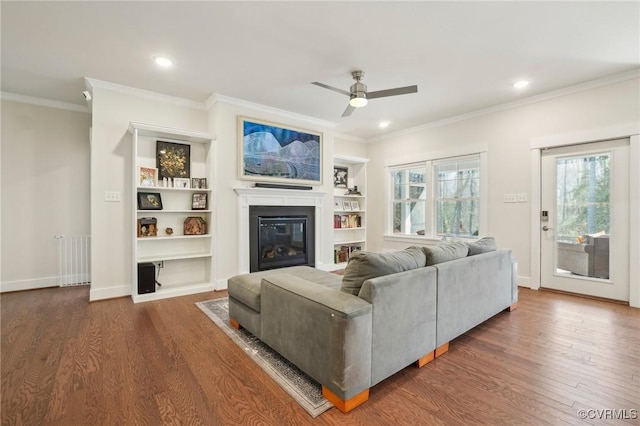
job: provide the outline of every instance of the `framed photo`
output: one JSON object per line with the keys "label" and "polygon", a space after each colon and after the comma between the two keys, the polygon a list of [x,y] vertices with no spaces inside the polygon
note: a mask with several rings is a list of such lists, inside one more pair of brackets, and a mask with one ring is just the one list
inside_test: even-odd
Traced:
{"label": "framed photo", "polygon": [[140,237],[148,237],[157,236],[157,219],[154,217],[144,217],[137,220],[138,229],[137,236]]}
{"label": "framed photo", "polygon": [[343,210],[346,211],[351,211],[351,205],[350,201],[346,200],[344,200],[343,203]]}
{"label": "framed photo", "polygon": [[187,217],[184,223],[184,235],[202,235],[206,234],[206,223],[203,218],[199,217]]}
{"label": "framed photo", "polygon": [[174,178],[173,181],[173,187],[176,188],[180,188],[185,189],[190,188],[190,179],[188,178]]}
{"label": "framed photo", "polygon": [[191,178],[191,188],[198,189],[207,189],[207,179],[205,178]]}
{"label": "framed photo", "polygon": [[156,187],[158,183],[158,168],[138,167],[139,172],[138,187]]}
{"label": "framed photo", "polygon": [[192,196],[192,210],[206,210],[207,208],[208,193],[193,193]]}
{"label": "framed photo", "polygon": [[156,165],[159,172],[159,178],[190,178],[190,145],[161,141],[156,141]]}
{"label": "framed photo", "polygon": [[336,200],[334,202],[334,209],[335,211],[339,211],[342,210],[342,203],[340,201]]}
{"label": "framed photo", "polygon": [[238,116],[239,179],[267,182],[276,182],[293,184],[322,185],[322,133],[288,127],[269,122]]}
{"label": "framed photo", "polygon": [[334,166],[334,188],[348,188],[348,167]]}
{"label": "framed photo", "polygon": [[354,200],[350,202],[351,206],[351,210],[354,211],[359,211],[360,209],[359,202]]}
{"label": "framed photo", "polygon": [[161,210],[163,209],[161,197],[160,193],[144,192],[137,192],[138,210]]}

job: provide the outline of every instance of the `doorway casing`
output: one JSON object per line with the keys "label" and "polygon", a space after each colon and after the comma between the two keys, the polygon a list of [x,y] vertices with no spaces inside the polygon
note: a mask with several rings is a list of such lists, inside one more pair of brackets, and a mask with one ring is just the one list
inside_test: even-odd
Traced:
{"label": "doorway casing", "polygon": [[629,258],[629,306],[640,308],[640,265],[637,261],[640,257],[640,167],[634,166],[640,164],[640,122],[632,122],[608,127],[570,133],[565,133],[536,138],[532,139],[530,143],[531,189],[531,273],[530,288],[536,290],[541,287],[541,242],[540,231],[542,224],[540,219],[541,201],[541,169],[542,149],[551,148],[596,142],[614,139],[630,138],[629,155],[630,166],[629,175],[629,185],[630,189],[629,212],[630,221],[629,228],[630,235]]}

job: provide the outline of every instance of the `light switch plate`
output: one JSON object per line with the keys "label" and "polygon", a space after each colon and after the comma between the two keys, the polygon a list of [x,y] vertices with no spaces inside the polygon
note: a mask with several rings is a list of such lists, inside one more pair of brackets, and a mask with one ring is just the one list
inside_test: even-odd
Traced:
{"label": "light switch plate", "polygon": [[114,191],[105,191],[104,200],[107,202],[120,202],[121,200],[120,192]]}
{"label": "light switch plate", "polygon": [[506,203],[515,203],[517,202],[517,198],[516,194],[504,194],[503,199],[505,204]]}

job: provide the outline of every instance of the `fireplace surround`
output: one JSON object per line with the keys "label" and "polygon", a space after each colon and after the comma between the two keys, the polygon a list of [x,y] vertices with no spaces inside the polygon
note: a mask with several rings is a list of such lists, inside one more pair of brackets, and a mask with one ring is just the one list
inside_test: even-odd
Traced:
{"label": "fireplace surround", "polygon": [[323,200],[327,193],[323,191],[311,190],[280,189],[248,187],[238,188],[233,188],[238,197],[239,216],[237,221],[238,227],[238,248],[239,252],[238,261],[238,273],[246,273],[251,272],[250,261],[250,228],[249,211],[252,206],[286,206],[290,209],[301,207],[307,207],[314,212],[314,219],[315,229],[312,233],[314,241],[311,247],[314,252],[314,262],[316,267],[321,267],[323,263],[321,253],[330,236],[323,231]]}

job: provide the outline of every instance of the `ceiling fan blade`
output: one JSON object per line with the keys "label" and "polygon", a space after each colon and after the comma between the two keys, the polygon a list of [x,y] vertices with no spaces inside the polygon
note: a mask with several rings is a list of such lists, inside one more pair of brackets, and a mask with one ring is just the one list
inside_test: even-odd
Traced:
{"label": "ceiling fan blade", "polygon": [[352,113],[356,108],[353,107],[349,104],[342,115],[342,117],[347,117],[351,115]]}
{"label": "ceiling fan blade", "polygon": [[351,96],[350,92],[337,88],[318,82],[312,82],[311,84],[324,88],[343,94],[347,96]]}
{"label": "ceiling fan blade", "polygon": [[399,95],[408,94],[417,92],[417,85],[412,85],[414,86],[410,86],[398,88],[383,90],[372,92],[368,92],[366,96],[370,99],[385,97]]}

